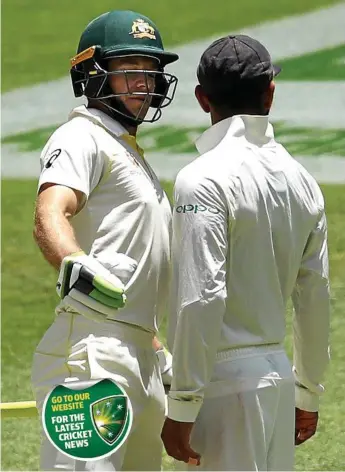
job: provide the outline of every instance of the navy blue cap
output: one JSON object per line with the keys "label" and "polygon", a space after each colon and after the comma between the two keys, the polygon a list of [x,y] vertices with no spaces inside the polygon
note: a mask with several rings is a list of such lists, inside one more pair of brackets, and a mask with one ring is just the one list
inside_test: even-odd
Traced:
{"label": "navy blue cap", "polygon": [[228,92],[245,82],[248,84],[257,82],[263,79],[272,80],[281,70],[281,68],[272,64],[271,56],[266,48],[258,41],[246,35],[229,35],[213,42],[205,51],[201,57],[197,72],[197,76],[200,84],[206,92]]}

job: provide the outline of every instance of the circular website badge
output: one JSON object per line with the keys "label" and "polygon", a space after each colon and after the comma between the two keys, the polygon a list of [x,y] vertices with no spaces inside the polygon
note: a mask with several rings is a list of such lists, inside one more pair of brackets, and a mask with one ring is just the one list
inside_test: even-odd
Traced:
{"label": "circular website badge", "polygon": [[104,379],[104,380],[85,382],[73,382],[56,386],[45,398],[42,414],[42,421],[44,430],[51,443],[61,452],[74,459],[90,461],[106,457],[119,449],[130,433],[133,417],[132,407],[129,398],[123,389],[112,380]]}

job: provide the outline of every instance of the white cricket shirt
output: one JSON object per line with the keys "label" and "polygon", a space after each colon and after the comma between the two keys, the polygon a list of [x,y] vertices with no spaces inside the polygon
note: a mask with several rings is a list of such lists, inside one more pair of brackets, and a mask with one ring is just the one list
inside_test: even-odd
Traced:
{"label": "white cricket shirt", "polygon": [[296,380],[306,388],[296,387],[296,405],[307,410],[317,410],[319,394],[323,391],[321,383],[329,358],[328,346],[329,328],[329,294],[326,222],[323,197],[318,185],[305,169],[274,139],[273,129],[266,116],[240,115],[221,121],[207,130],[197,142],[197,148],[202,155],[178,173],[175,188],[172,255],[173,269],[172,306],[169,329],[169,345],[173,352],[173,379],[168,401],[170,417],[179,421],[194,421],[201,406],[205,390],[211,382],[216,361],[227,358],[229,352],[236,352],[236,357],[248,357],[248,372],[233,372],[229,378],[220,379],[233,384],[236,392],[237,376],[247,377],[256,354],[282,345],[285,335],[285,314],[288,300],[292,296],[295,310],[294,323],[294,367]]}
{"label": "white cricket shirt", "polygon": [[[71,221],[78,243],[87,254],[95,255],[102,260],[113,259],[116,252],[125,254],[138,262],[138,267],[126,288],[127,302],[125,308],[118,310],[115,319],[120,321],[137,325],[147,330],[157,331],[157,318],[163,315],[168,294],[169,276],[171,224],[171,211],[170,204],[153,171],[143,157],[141,149],[137,146],[136,141],[120,124],[101,111],[80,106],[72,111],[67,122],[54,132],[42,152],[39,185],[48,182],[64,185],[83,192],[85,196],[85,203],[82,209]],[[62,302],[56,311],[65,310]]]}

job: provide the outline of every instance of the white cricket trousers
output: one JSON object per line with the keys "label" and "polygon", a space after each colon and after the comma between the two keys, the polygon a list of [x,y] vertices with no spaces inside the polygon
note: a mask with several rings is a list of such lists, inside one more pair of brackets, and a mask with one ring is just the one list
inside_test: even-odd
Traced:
{"label": "white cricket trousers", "polygon": [[44,400],[49,391],[56,385],[73,380],[92,380],[108,378],[113,380],[123,387],[131,401],[133,409],[133,423],[130,435],[122,446],[112,455],[96,461],[77,461],[66,456],[57,450],[49,441],[42,428],[41,461],[41,470],[90,471],[150,470],[154,471],[161,470],[162,444],[160,436],[165,414],[165,397],[157,357],[152,346],[153,335],[133,326],[111,321],[97,323],[77,314],[63,313],[58,315],[39,343],[34,355],[32,373],[32,383],[40,416]]}
{"label": "white cricket trousers", "polygon": [[[247,350],[248,356],[243,356],[244,350],[237,351],[241,357],[236,358],[235,350],[228,359],[225,352],[220,354],[216,364],[212,381],[205,393],[205,398],[191,435],[191,447],[202,456],[200,467],[189,466],[187,470],[238,471],[292,471],[294,467],[294,435],[295,413],[294,382],[291,365],[284,350],[272,349]],[[178,466],[180,470],[187,467],[180,462]]]}

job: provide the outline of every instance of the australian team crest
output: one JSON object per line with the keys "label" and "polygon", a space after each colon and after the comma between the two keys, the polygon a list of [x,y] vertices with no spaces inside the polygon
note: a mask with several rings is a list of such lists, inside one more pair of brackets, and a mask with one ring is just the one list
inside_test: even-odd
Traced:
{"label": "australian team crest", "polygon": [[144,20],[140,18],[133,22],[132,29],[130,33],[129,34],[133,35],[134,38],[143,38],[156,39],[155,32],[154,28],[153,27],[149,25],[149,23]]}
{"label": "australian team crest", "polygon": [[108,444],[114,444],[115,442],[120,436],[125,426],[128,412],[128,408],[127,397],[124,395],[118,395],[109,397],[96,402],[91,405],[91,416],[95,429],[102,440]]}
{"label": "australian team crest", "polygon": [[42,414],[43,429],[52,445],[63,454],[74,459],[92,461],[111,455],[122,446],[130,434],[133,420],[133,412],[130,400],[122,386],[109,379],[97,379],[90,381],[77,381],[55,386],[47,395],[44,402]]}

